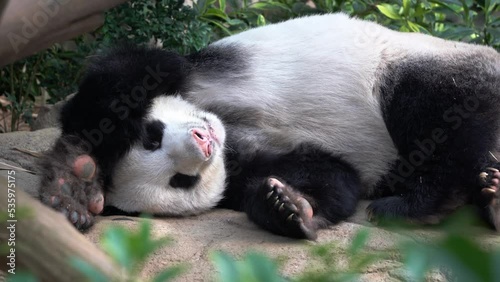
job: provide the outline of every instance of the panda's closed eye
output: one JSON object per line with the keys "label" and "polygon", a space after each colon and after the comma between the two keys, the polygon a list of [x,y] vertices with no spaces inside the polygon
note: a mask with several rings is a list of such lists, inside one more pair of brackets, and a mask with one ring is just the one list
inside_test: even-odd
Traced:
{"label": "panda's closed eye", "polygon": [[152,121],[148,121],[145,125],[145,135],[143,139],[143,145],[146,150],[150,150],[153,151],[158,149],[161,148],[161,144],[163,136],[163,132],[165,128],[165,124],[162,122],[158,120],[154,120]]}

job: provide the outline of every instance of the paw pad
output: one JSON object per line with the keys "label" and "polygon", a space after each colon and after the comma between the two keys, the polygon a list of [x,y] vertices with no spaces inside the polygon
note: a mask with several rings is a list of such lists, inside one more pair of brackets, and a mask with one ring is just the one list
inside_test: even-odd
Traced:
{"label": "paw pad", "polygon": [[[91,214],[98,214],[103,210],[104,202],[102,187],[97,178],[97,166],[94,160],[88,155],[79,155],[75,153],[76,149],[67,144],[63,144],[66,146],[63,150],[53,150],[47,155],[43,161],[43,172],[40,191],[40,198],[42,202],[60,212],[78,229],[85,229],[89,227],[94,223]],[[58,151],[64,151],[69,153],[61,155]],[[74,159],[68,163],[67,159]]]}

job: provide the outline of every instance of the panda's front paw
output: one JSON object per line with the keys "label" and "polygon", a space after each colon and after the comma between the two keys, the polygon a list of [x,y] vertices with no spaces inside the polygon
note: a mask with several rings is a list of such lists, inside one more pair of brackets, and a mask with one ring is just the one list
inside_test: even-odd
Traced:
{"label": "panda's front paw", "polygon": [[317,238],[317,227],[313,219],[313,208],[309,202],[292,188],[276,178],[271,177],[266,180],[265,186],[267,187],[266,199],[268,206],[271,210],[271,215],[277,219],[278,224],[282,224],[282,228],[287,236],[303,238],[314,240]]}
{"label": "panda's front paw", "polygon": [[88,155],[79,155],[75,156],[69,153],[63,157],[60,153],[54,150],[47,155],[43,161],[41,186],[39,192],[40,200],[45,204],[64,214],[73,225],[80,230],[84,230],[91,226],[94,222],[94,215],[98,214],[103,210],[104,200],[102,188],[97,176],[98,172],[97,166],[94,160]]}

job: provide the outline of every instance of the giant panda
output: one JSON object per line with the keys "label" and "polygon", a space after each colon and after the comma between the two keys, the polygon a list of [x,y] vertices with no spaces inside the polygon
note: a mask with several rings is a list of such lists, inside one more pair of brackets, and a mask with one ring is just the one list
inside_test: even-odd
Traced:
{"label": "giant panda", "polygon": [[[396,32],[375,24],[339,13],[304,17],[253,29],[222,39],[191,55],[183,56],[157,48],[124,44],[97,56],[91,61],[77,94],[62,110],[63,136],[74,136],[79,143],[92,144],[87,152],[96,162],[104,191],[115,190],[116,203],[126,210],[129,205],[148,206],[157,193],[168,193],[158,188],[147,195],[134,191],[148,188],[148,179],[158,177],[164,170],[161,160],[144,158],[143,150],[149,120],[163,111],[168,114],[173,107],[156,108],[157,99],[176,96],[200,109],[214,114],[221,119],[226,134],[224,159],[227,185],[218,206],[242,210],[258,225],[274,233],[292,237],[315,239],[317,230],[346,219],[353,214],[361,197],[375,198],[367,209],[368,218],[375,221],[385,217],[401,217],[411,221],[434,223],[464,204],[472,204],[491,227],[500,230],[499,172],[498,153],[500,136],[500,54],[492,48],[471,44],[449,41],[425,35]],[[42,198],[50,205],[55,189],[42,188]],[[80,200],[85,211],[99,212],[92,201]],[[187,201],[184,194],[173,194],[167,202]],[[94,136],[88,132],[102,127],[114,129]],[[164,189],[171,190],[168,174],[164,181]],[[196,177],[195,173],[178,171],[187,177]],[[166,167],[171,156],[165,155]]]}

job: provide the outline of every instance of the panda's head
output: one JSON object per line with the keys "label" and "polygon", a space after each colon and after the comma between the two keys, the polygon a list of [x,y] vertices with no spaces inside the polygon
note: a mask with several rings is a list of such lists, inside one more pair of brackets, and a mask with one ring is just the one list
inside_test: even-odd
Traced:
{"label": "panda's head", "polygon": [[226,174],[224,164],[223,150],[225,139],[225,131],[222,123],[215,115],[203,111],[179,97],[173,96],[162,96],[155,99],[152,107],[144,123],[144,134],[117,165],[112,176],[113,185],[106,196],[106,204],[128,212],[145,212],[166,215],[186,215],[200,213],[216,205],[220,200],[224,191]]}

